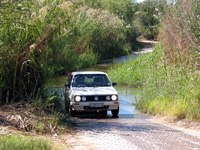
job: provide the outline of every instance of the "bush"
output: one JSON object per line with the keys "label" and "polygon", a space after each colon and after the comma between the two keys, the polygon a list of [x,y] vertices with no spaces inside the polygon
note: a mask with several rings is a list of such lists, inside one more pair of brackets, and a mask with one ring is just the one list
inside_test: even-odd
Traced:
{"label": "bush", "polygon": [[128,23],[131,23],[132,20],[133,22],[135,10],[135,5],[132,0],[80,0],[80,4],[85,5],[86,5],[95,9],[100,9],[109,11],[111,13],[115,14],[121,19]]}
{"label": "bush", "polygon": [[53,61],[57,61],[57,64],[61,64],[61,66],[65,66],[65,69],[71,70],[90,65],[95,63],[103,59],[111,58],[117,56],[128,54],[131,49],[129,45],[126,41],[126,30],[124,27],[124,21],[120,19],[115,15],[112,14],[107,11],[105,11],[98,9],[94,9],[86,7],[81,7],[75,16],[72,17],[70,23],[67,28],[68,33],[59,41],[52,45],[52,48],[57,52],[54,57]]}
{"label": "bush", "polygon": [[[127,44],[121,47],[124,49],[129,49],[129,47],[130,45],[133,50],[137,50],[138,46],[138,44],[136,40],[137,37],[135,25],[134,26],[133,19],[134,21],[136,17],[135,12],[137,11],[136,4],[131,0],[79,0],[79,4],[84,5],[86,5],[95,9],[105,10],[112,14],[115,14],[120,19],[124,21],[123,23],[125,32],[124,38],[126,39]],[[113,44],[115,44],[114,42]]]}
{"label": "bush", "polygon": [[163,10],[165,6],[165,4],[161,2],[153,1],[146,1],[142,3],[139,3],[137,6],[138,12],[136,12],[136,18],[134,21],[134,23],[136,27],[138,32],[146,38],[149,39],[153,40],[157,40],[157,38],[159,31],[159,26],[161,17],[163,13]]}

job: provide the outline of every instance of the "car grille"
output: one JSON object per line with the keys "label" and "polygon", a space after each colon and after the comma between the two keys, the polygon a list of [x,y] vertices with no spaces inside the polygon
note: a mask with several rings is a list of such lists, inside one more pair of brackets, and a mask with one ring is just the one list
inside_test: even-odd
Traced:
{"label": "car grille", "polygon": [[[86,97],[86,101],[109,101],[105,99],[107,98],[105,97],[110,96],[112,95],[107,95],[105,96],[98,96],[97,95],[98,99],[99,100],[95,100],[95,98],[96,96],[85,96]],[[110,99],[110,101],[111,101],[111,100]]]}
{"label": "car grille", "polygon": [[84,106],[84,110],[89,111],[103,110],[108,110],[109,106],[99,107],[92,108],[88,106]]}

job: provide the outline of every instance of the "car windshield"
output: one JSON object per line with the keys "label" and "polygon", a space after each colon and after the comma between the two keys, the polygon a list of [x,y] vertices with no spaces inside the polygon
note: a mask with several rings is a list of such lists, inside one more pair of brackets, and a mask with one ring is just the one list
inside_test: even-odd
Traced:
{"label": "car windshield", "polygon": [[73,79],[72,86],[75,87],[91,87],[106,86],[111,86],[111,84],[107,76],[103,74],[82,74],[80,75],[75,75]]}

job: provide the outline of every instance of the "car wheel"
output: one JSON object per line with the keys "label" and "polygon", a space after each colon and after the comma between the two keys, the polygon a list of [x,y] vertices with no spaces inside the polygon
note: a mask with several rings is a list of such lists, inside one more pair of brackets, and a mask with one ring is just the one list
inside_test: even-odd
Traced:
{"label": "car wheel", "polygon": [[116,110],[112,110],[112,113],[113,117],[118,117],[119,112],[119,108]]}
{"label": "car wheel", "polygon": [[107,111],[102,111],[101,113],[102,117],[107,117]]}
{"label": "car wheel", "polygon": [[69,111],[71,116],[74,117],[76,114],[76,112],[72,110],[72,109],[71,105]]}

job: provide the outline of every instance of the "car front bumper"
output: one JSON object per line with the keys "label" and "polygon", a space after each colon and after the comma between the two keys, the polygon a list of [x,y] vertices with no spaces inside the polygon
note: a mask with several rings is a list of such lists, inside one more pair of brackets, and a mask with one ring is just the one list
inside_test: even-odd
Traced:
{"label": "car front bumper", "polygon": [[102,101],[98,102],[94,101],[96,102],[71,102],[70,105],[72,106],[72,110],[75,111],[81,111],[79,112],[88,111],[95,111],[99,110],[100,111],[111,110],[115,110],[119,109],[119,101],[113,101],[107,102],[109,101]]}

